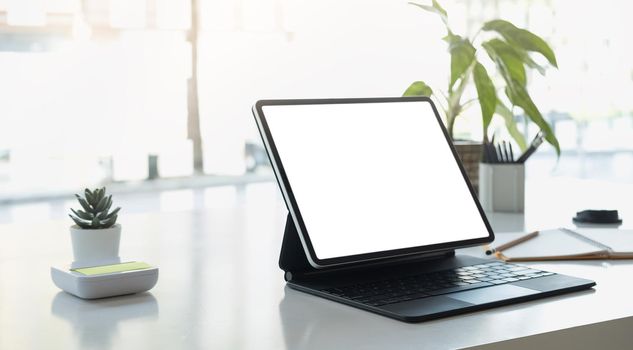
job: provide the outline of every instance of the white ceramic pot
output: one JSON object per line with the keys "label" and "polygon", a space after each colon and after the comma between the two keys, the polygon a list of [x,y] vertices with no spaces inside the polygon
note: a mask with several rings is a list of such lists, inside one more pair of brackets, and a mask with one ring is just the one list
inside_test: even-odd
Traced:
{"label": "white ceramic pot", "polygon": [[116,224],[111,227],[106,229],[83,229],[76,225],[70,227],[74,261],[72,264],[72,268],[90,266],[95,266],[120,262],[119,251],[121,228],[120,224]]}
{"label": "white ceramic pot", "polygon": [[525,165],[513,163],[509,164],[491,164],[481,163],[479,169],[479,199],[484,211],[524,213],[525,183]]}

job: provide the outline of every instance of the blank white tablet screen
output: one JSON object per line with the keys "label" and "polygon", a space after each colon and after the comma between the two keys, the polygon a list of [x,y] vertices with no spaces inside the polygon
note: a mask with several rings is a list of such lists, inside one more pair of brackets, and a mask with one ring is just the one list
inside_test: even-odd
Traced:
{"label": "blank white tablet screen", "polygon": [[263,106],[264,115],[318,260],[323,259],[486,237],[488,232],[429,103],[424,101],[400,102]]}

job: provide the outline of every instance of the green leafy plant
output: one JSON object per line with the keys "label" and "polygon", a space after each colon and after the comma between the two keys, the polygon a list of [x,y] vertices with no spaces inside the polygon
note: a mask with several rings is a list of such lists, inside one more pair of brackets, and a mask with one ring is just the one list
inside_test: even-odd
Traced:
{"label": "green leafy plant", "polygon": [[71,208],[71,212],[75,215],[69,214],[70,218],[80,227],[84,229],[104,229],[113,226],[116,222],[120,207],[118,207],[111,212],[109,211],[112,205],[112,195],[106,196],[106,187],[91,191],[86,188],[84,192],[85,198],[75,194],[76,197],[83,210],[76,210]]}
{"label": "green leafy plant", "polygon": [[[497,114],[503,118],[508,132],[522,150],[526,148],[525,136],[518,130],[514,117],[513,108],[520,107],[526,116],[541,129],[547,142],[551,144],[560,156],[560,148],[557,138],[528,93],[526,71],[535,70],[544,75],[546,68],[538,63],[530,56],[535,53],[543,56],[549,65],[558,68],[554,52],[542,38],[505,20],[497,19],[484,23],[473,39],[455,34],[450,28],[447,13],[437,1],[433,0],[431,6],[410,2],[409,4],[438,15],[447,29],[447,34],[443,39],[448,45],[448,50],[451,56],[449,85],[446,94],[442,94],[445,104],[440,104],[445,114],[448,132],[452,139],[455,120],[469,103],[478,102],[481,108],[484,142],[488,142],[488,128],[493,116]],[[404,96],[433,96],[435,91],[423,81],[415,81],[404,91]],[[502,79],[503,86],[498,89],[480,60],[482,50],[493,63]],[[478,98],[462,103],[461,101],[463,93],[472,80],[474,83]],[[492,37],[486,40],[477,40],[481,32],[490,33]],[[506,98],[500,96],[501,89]]]}

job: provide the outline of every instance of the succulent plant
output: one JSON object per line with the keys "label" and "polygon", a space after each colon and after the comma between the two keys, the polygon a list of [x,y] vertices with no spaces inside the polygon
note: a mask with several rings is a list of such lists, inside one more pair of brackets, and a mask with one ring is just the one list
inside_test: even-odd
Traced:
{"label": "succulent plant", "polygon": [[75,210],[71,208],[71,210],[74,215],[69,214],[70,218],[80,227],[83,229],[103,229],[111,227],[116,223],[117,217],[120,207],[118,207],[112,211],[109,211],[112,205],[112,195],[106,196],[106,189],[104,187],[100,189],[98,188],[92,191],[86,188],[84,192],[85,198],[83,198],[77,194],[75,194],[76,197],[83,210]]}

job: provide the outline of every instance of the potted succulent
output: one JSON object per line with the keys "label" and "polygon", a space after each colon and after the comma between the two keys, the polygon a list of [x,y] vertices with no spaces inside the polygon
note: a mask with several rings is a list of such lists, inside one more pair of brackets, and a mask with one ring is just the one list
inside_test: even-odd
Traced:
{"label": "potted succulent", "polygon": [[[431,88],[423,81],[415,81],[404,91],[404,96],[433,96],[444,114],[449,135],[453,138],[453,130],[456,118],[473,103],[479,104],[482,116],[483,142],[489,141],[488,128],[494,115],[498,115],[504,119],[506,129],[522,151],[526,149],[525,137],[518,129],[514,118],[516,108],[521,110],[528,120],[536,124],[544,135],[544,139],[554,147],[559,156],[560,150],[557,138],[528,93],[526,71],[535,70],[544,76],[545,66],[538,63],[531,55],[536,53],[544,58],[544,64],[558,68],[555,54],[548,44],[540,37],[507,21],[499,19],[486,22],[472,38],[455,34],[450,28],[447,13],[437,1],[433,0],[430,6],[410,2],[410,4],[439,16],[446,28],[447,34],[443,39],[447,44],[451,58],[450,67],[450,77],[446,91]],[[481,144],[457,142],[453,139],[473,185],[477,189],[478,166],[482,150]],[[462,103],[462,97],[468,86],[473,84],[478,97]],[[500,77],[490,76],[482,63],[486,57]]]}
{"label": "potted succulent", "polygon": [[120,206],[110,212],[112,205],[112,195],[106,196],[106,188],[91,190],[85,188],[84,197],[75,194],[81,208],[77,210],[71,208],[70,218],[76,223],[70,227],[74,259],[73,267],[84,266],[92,266],[102,264],[119,262],[119,247],[121,231],[121,225],[116,223]]}

